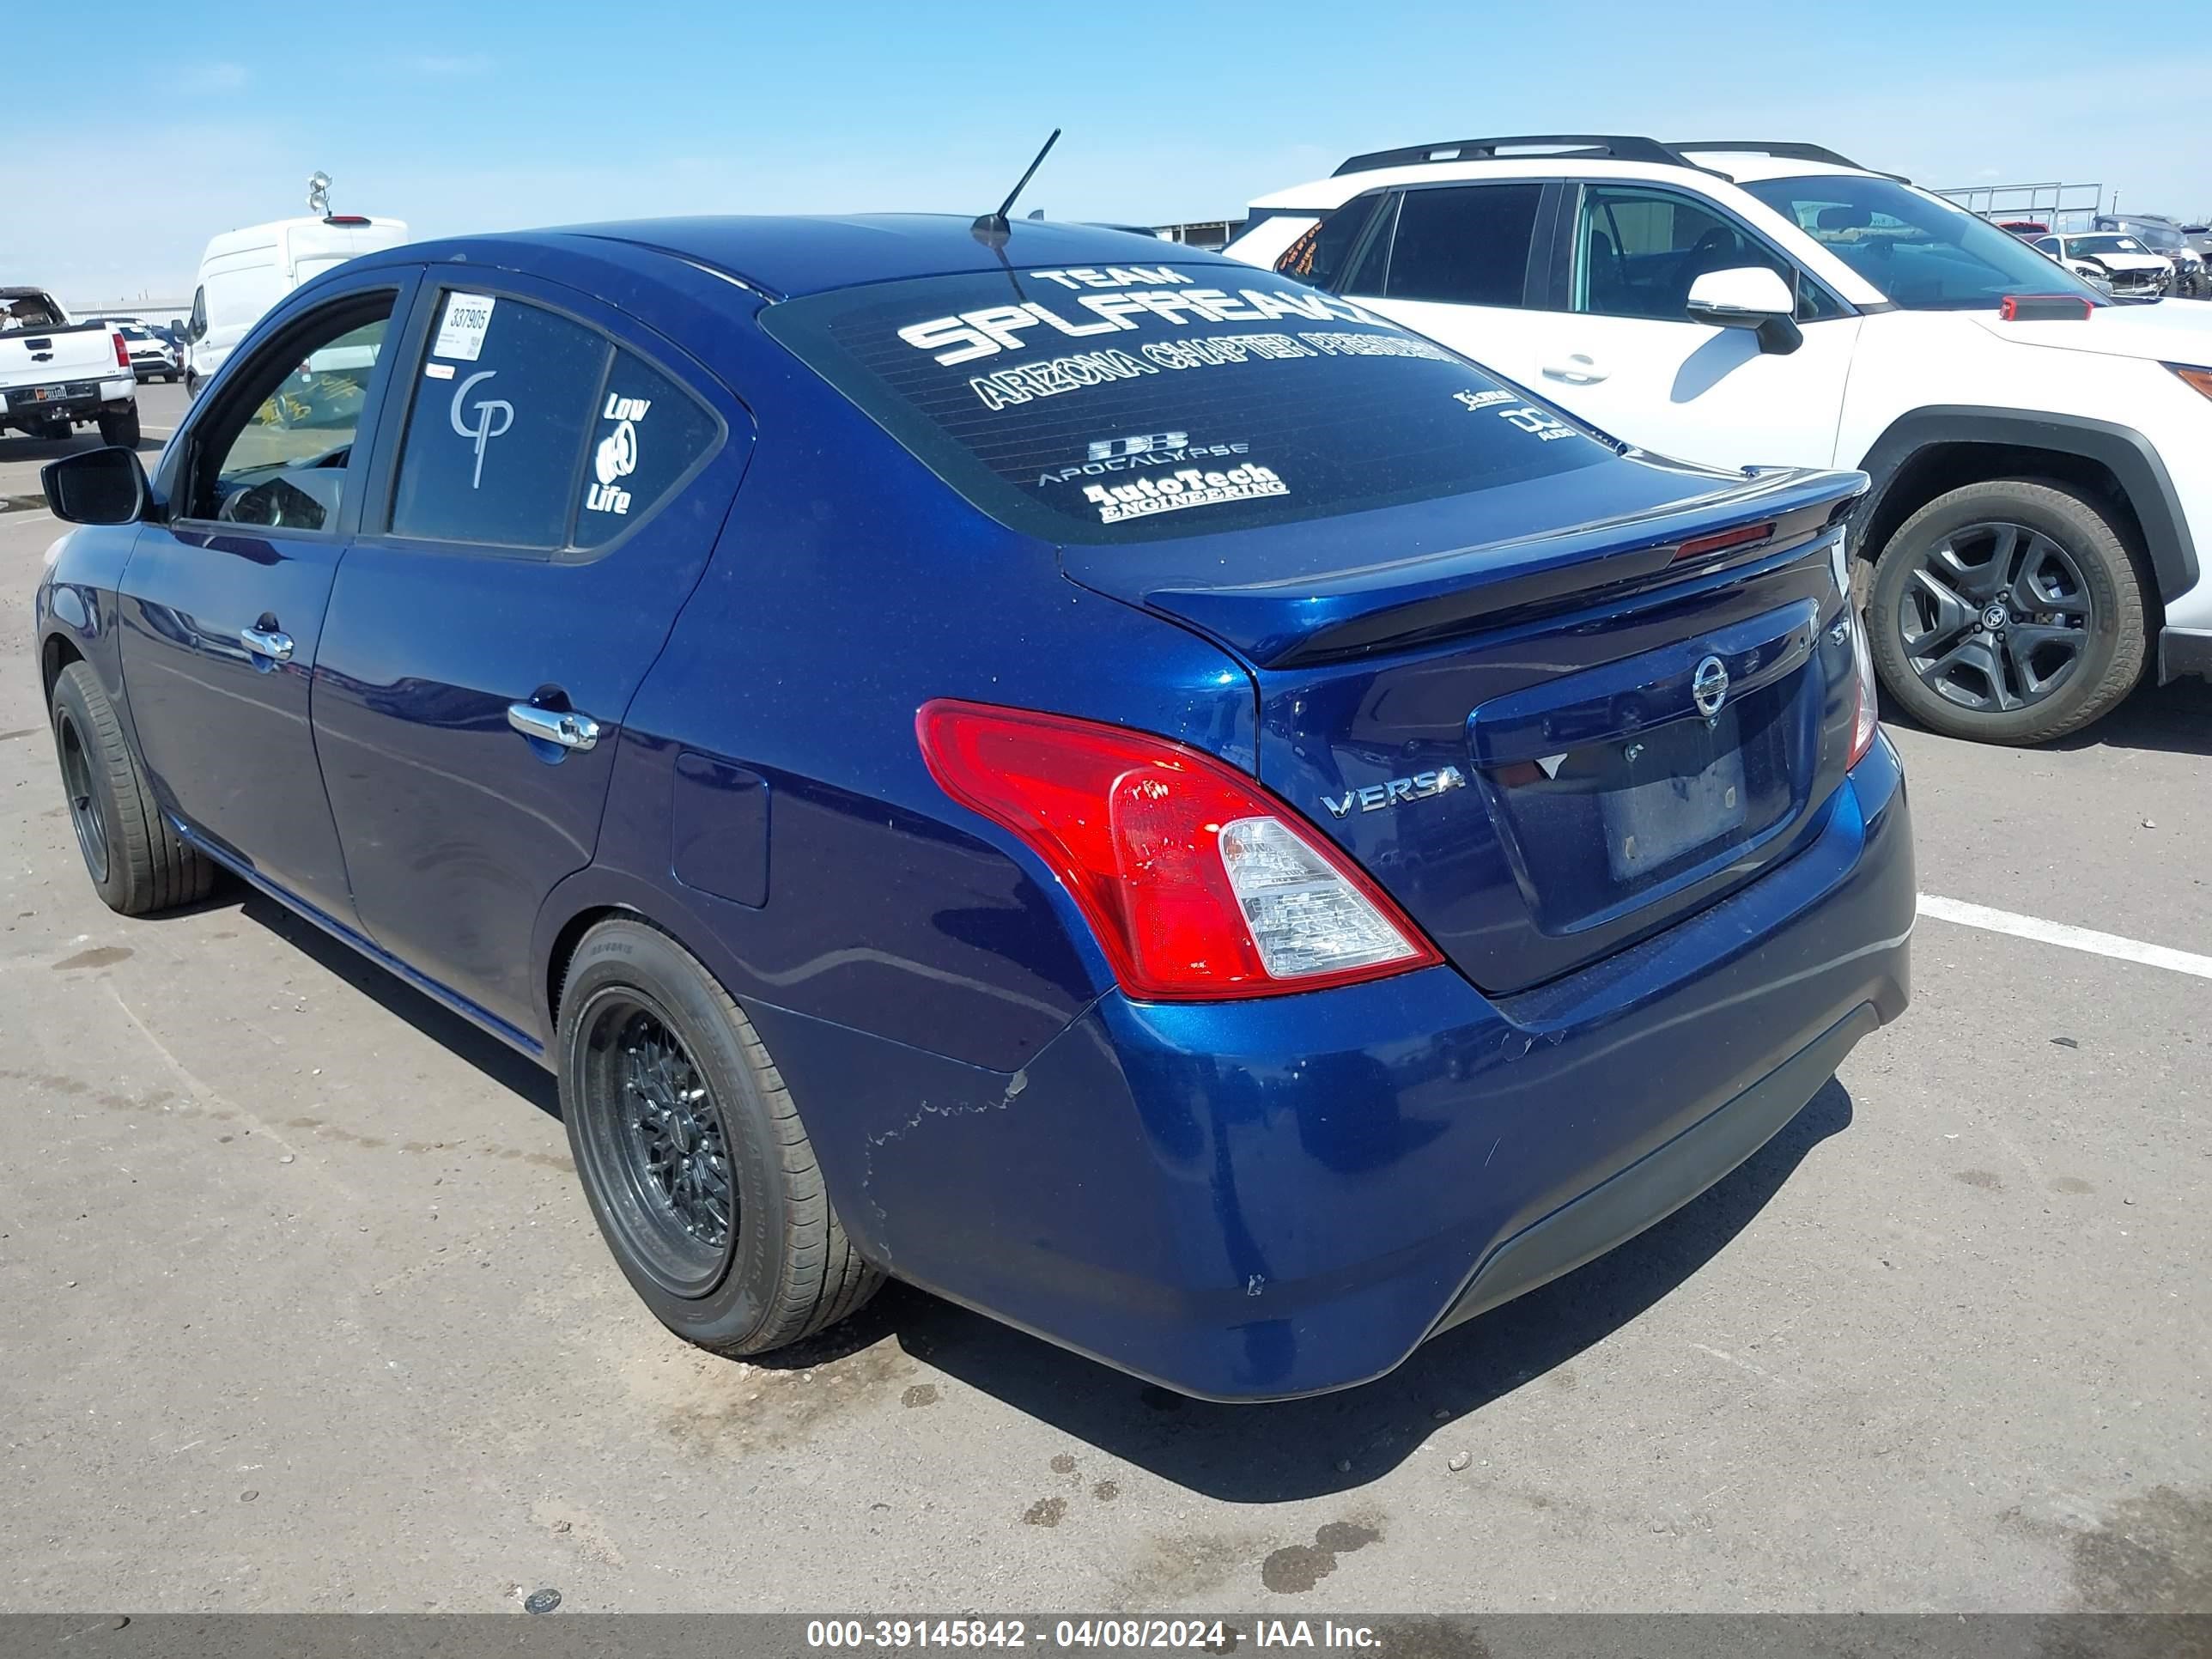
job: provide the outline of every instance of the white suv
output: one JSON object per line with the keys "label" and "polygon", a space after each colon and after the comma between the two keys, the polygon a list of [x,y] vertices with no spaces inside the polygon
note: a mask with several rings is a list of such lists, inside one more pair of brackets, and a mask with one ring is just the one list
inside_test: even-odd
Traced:
{"label": "white suv", "polygon": [[1911,715],[1938,730],[1995,743],[2039,743],[2080,728],[2124,697],[2154,657],[2158,678],[2212,673],[2212,581],[2200,573],[2198,538],[2212,538],[2212,305],[2117,304],[2014,236],[1936,197],[1811,145],[1572,137],[1467,140],[1354,156],[1329,178],[1260,199],[1231,253],[1305,278],[1448,344],[1631,444],[1708,464],[1860,467],[1874,482],[1856,522],[1875,653],[1887,690]]}

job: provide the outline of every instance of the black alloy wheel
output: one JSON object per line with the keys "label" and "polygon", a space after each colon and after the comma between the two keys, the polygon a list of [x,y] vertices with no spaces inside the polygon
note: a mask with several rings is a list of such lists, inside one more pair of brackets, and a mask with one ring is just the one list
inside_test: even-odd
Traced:
{"label": "black alloy wheel", "polygon": [[1899,641],[1912,672],[1936,695],[1973,712],[2008,712],[2027,708],[2053,695],[2079,667],[2097,618],[2086,582],[2075,558],[2053,537],[2021,524],[1990,521],[1965,525],[1922,552],[1898,612]]}
{"label": "black alloy wheel", "polygon": [[684,1339],[725,1356],[759,1354],[791,1344],[842,1319],[868,1300],[882,1277],[858,1255],[830,1201],[826,1182],[789,1091],[752,1022],[696,956],[642,918],[617,913],[593,925],[578,942],[562,972],[556,1040],[562,1115],[583,1191],[618,1267],[653,1315]]}
{"label": "black alloy wheel", "polygon": [[638,1262],[661,1287],[677,1296],[696,1296],[712,1289],[726,1271],[739,1218],[729,1140],[721,1113],[702,1073],[659,1011],[635,992],[605,993],[586,1013],[584,1084],[594,1162],[614,1191],[613,1220]]}
{"label": "black alloy wheel", "polygon": [[2087,726],[2124,698],[2143,676],[2156,592],[2124,502],[2074,483],[2039,478],[2003,478],[1966,484],[1928,501],[1887,537],[1875,558],[1865,606],[1869,640],[1884,693],[1904,714],[1940,733],[1978,741],[2014,744],[2045,743]]}

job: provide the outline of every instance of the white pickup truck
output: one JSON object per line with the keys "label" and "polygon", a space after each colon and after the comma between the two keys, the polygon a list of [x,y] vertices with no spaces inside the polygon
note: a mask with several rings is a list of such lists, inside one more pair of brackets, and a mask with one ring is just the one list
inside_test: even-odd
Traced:
{"label": "white pickup truck", "polygon": [[140,437],[136,375],[125,344],[118,332],[104,322],[74,323],[62,307],[42,289],[0,287],[0,434],[12,428],[43,440],[66,439],[77,424],[97,423],[103,442],[136,447]]}

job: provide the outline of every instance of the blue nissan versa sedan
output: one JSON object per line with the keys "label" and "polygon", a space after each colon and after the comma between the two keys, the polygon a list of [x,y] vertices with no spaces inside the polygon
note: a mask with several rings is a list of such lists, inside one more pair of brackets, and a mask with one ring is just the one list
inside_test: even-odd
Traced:
{"label": "blue nissan versa sedan", "polygon": [[147,477],[129,450],[79,453],[46,468],[47,500],[71,522],[37,592],[36,624],[64,785],[90,875],[108,904],[133,915],[199,898],[220,868],[276,897],[554,1071],[581,1184],[623,1273],[672,1330],[728,1355],[772,1350],[851,1312],[890,1274],[1192,1395],[1256,1401],[1346,1387],[1391,1369],[1423,1340],[1625,1241],[1729,1171],[1800,1110],[1856,1041],[1905,1007],[1915,887],[1905,794],[1838,572],[1857,474],[1704,471],[1627,451],[1470,363],[1340,299],[1219,258],[1085,227],[895,217],[674,221],[425,243],[361,258],[297,290],[233,356]]}

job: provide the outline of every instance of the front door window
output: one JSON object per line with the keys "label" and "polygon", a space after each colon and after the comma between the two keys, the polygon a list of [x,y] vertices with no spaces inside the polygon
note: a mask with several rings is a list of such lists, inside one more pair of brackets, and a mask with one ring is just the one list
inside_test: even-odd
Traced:
{"label": "front door window", "polygon": [[189,477],[179,518],[313,532],[332,528],[343,492],[370,380],[388,331],[392,298],[387,293],[363,306],[350,307],[319,331],[269,348],[238,377],[236,398],[211,416],[210,425],[195,445],[196,463]]}

